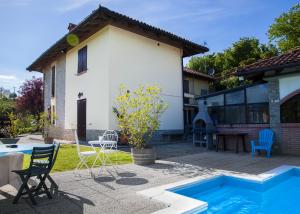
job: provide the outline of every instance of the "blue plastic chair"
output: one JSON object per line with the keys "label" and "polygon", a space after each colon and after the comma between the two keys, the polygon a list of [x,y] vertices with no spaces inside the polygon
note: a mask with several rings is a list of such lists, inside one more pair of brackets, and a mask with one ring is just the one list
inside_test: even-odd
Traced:
{"label": "blue plastic chair", "polygon": [[253,139],[251,142],[252,152],[252,156],[253,158],[257,150],[262,150],[266,151],[267,157],[268,158],[270,158],[271,154],[271,150],[273,142],[273,138],[274,134],[272,130],[268,129],[264,129],[259,132],[259,138],[257,143]]}

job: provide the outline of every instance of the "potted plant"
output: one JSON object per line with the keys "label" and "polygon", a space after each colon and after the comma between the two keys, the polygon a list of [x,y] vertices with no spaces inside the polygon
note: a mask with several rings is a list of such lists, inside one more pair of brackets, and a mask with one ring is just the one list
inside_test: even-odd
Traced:
{"label": "potted plant", "polygon": [[158,130],[160,125],[160,121],[159,119],[161,115],[167,108],[167,104],[160,98],[161,89],[156,86],[141,86],[137,89],[132,92],[126,89],[124,85],[121,85],[119,94],[116,99],[116,109],[118,113],[117,117],[119,128],[124,135],[128,136],[128,143],[132,146],[131,150],[135,164],[141,165],[154,164],[156,156],[154,149],[148,144],[152,137],[154,132]]}
{"label": "potted plant", "polygon": [[51,126],[51,120],[50,115],[46,112],[41,112],[39,116],[39,120],[38,124],[39,128],[42,132],[43,137],[46,144],[52,144],[54,138],[49,135],[50,130]]}
{"label": "potted plant", "polygon": [[128,143],[129,136],[128,135],[127,121],[123,120],[122,119],[123,115],[121,115],[116,107],[113,107],[113,112],[116,116],[117,117],[119,122],[119,126],[121,129],[122,130],[118,132],[119,138],[119,140],[120,144],[125,145],[129,144]]}

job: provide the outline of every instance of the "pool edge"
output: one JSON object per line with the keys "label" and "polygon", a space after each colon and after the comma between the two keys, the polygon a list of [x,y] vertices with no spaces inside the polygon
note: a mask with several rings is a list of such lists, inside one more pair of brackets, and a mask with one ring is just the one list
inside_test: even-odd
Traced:
{"label": "pool edge", "polygon": [[169,191],[170,189],[179,188],[185,185],[194,183],[207,181],[218,177],[225,176],[230,176],[236,178],[240,178],[250,180],[254,182],[259,182],[263,183],[272,178],[295,168],[300,169],[300,166],[287,165],[283,165],[278,167],[260,174],[256,175],[245,174],[237,175],[232,172],[228,171],[220,171],[220,174],[209,176],[208,177],[198,176],[193,178],[187,179],[169,184],[151,188],[137,192],[137,194],[143,195],[151,200],[156,200],[166,204],[168,207],[157,211],[152,214],[170,214],[168,213],[177,214],[188,214],[207,210],[208,204],[204,201],[198,200],[185,196]]}

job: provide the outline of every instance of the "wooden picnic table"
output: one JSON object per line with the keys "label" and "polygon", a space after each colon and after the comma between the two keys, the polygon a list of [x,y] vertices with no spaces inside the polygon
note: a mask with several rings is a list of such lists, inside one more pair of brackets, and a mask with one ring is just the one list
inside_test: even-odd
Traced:
{"label": "wooden picnic table", "polygon": [[[218,131],[216,134],[217,141],[216,146],[216,152],[218,152],[220,141],[221,137],[223,141],[223,150],[226,151],[226,137],[233,136],[231,137],[236,137],[236,141],[235,152],[238,153],[239,151],[239,146],[240,142],[242,142],[243,146],[243,151],[246,152],[247,152],[245,141],[245,137],[249,134],[245,132],[229,131]],[[240,141],[239,142],[240,137],[242,141]]]}

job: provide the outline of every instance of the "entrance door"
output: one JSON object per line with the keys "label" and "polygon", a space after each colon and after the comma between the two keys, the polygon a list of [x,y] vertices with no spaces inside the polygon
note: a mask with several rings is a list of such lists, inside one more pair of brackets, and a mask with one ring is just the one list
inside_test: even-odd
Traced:
{"label": "entrance door", "polygon": [[77,127],[78,139],[81,140],[85,141],[86,139],[86,99],[82,99],[77,101]]}

